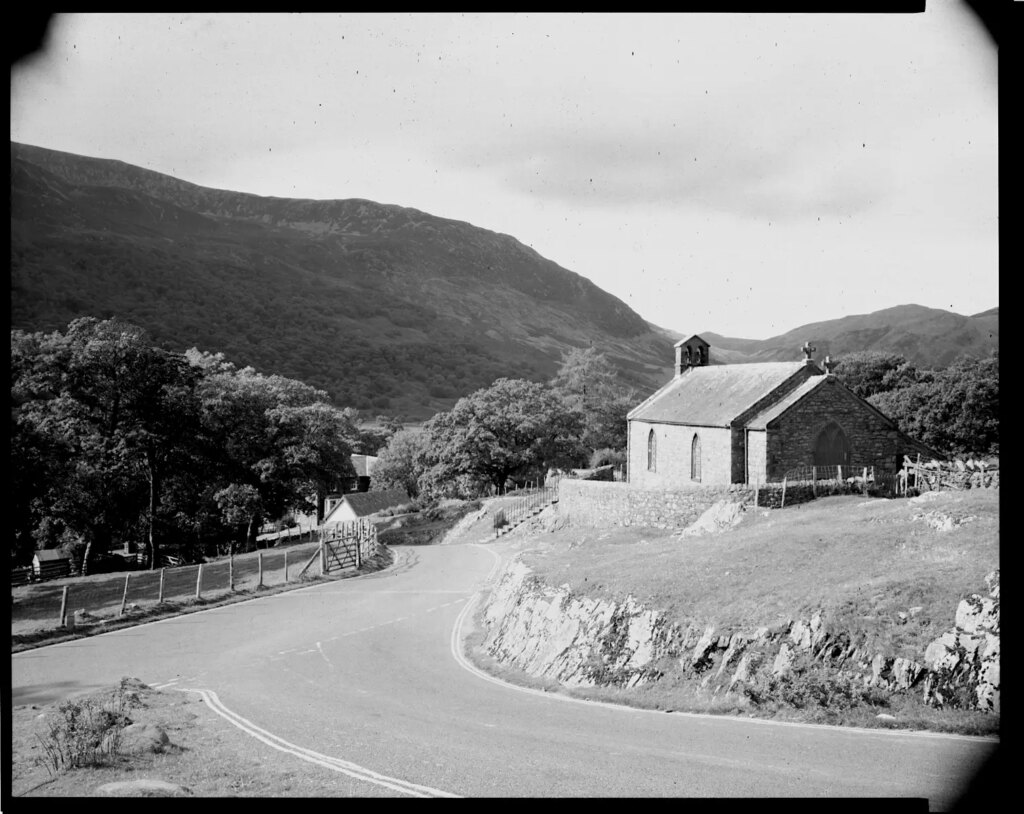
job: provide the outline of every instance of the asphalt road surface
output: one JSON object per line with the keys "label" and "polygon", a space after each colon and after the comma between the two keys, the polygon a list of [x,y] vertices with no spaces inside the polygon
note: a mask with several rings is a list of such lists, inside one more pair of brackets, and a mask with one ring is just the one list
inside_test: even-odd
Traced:
{"label": "asphalt road surface", "polygon": [[70,695],[116,684],[122,676],[135,676],[151,686],[195,690],[224,718],[253,737],[253,748],[279,760],[305,761],[348,777],[353,794],[411,796],[511,796],[838,797],[927,798],[931,810],[949,810],[995,748],[993,740],[933,734],[859,730],[640,710],[581,702],[505,684],[478,672],[463,656],[460,641],[470,620],[474,594],[498,573],[499,554],[510,549],[502,542],[398,549],[398,567],[368,576],[321,585],[12,655],[12,703],[48,703]]}

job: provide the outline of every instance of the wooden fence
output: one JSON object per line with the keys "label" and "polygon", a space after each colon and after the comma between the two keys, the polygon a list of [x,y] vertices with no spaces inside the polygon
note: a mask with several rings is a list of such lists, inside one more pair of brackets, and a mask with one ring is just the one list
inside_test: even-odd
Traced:
{"label": "wooden fence", "polygon": [[[268,549],[234,557],[227,557],[201,564],[104,575],[71,584],[52,581],[30,585],[12,592],[12,630],[20,625],[73,627],[76,622],[91,624],[139,611],[163,603],[185,603],[219,599],[240,591],[261,590],[301,579],[312,564],[320,563],[314,574],[318,576],[346,568],[360,567],[364,561],[378,552],[376,527],[366,520],[323,530],[322,540],[283,549]],[[12,589],[23,574],[12,574]]]}
{"label": "wooden fence", "polygon": [[930,460],[922,461],[919,455],[915,461],[904,455],[903,466],[898,475],[899,492],[904,495],[913,490],[919,491],[958,490],[977,488],[997,488],[999,484],[999,462],[969,459],[957,459],[949,461]]}

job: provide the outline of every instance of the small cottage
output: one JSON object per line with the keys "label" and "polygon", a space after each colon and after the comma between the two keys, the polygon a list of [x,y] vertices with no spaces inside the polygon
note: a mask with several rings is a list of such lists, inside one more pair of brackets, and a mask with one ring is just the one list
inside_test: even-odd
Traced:
{"label": "small cottage", "polygon": [[804,360],[792,362],[710,365],[710,344],[696,334],[675,344],[675,377],[627,414],[629,481],[643,487],[666,488],[703,484],[760,483],[782,480],[786,472],[802,466],[872,467],[891,474],[899,470],[904,455],[938,456],[935,451],[902,433],[891,419],[847,388],[832,373],[834,363],[827,356],[820,367],[811,357],[815,349],[808,342],[803,346]]}
{"label": "small cottage", "polygon": [[349,456],[355,472],[355,477],[346,479],[343,485],[343,492],[369,492],[373,470],[378,459],[374,456],[361,454],[354,454]]}
{"label": "small cottage", "polygon": [[36,550],[32,563],[33,572],[36,579],[44,580],[71,576],[71,558],[58,549]]}
{"label": "small cottage", "polygon": [[335,497],[330,497],[325,507],[324,525],[342,522],[351,522],[390,508],[409,503],[410,499],[407,493],[401,489],[363,492],[354,492]]}

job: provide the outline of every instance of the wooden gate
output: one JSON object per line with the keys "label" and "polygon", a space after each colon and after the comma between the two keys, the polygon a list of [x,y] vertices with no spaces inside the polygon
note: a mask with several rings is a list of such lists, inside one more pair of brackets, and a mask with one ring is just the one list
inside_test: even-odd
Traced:
{"label": "wooden gate", "polygon": [[361,567],[364,560],[374,555],[377,551],[377,533],[376,526],[368,520],[359,520],[351,522],[334,524],[321,528],[321,569],[322,573]]}

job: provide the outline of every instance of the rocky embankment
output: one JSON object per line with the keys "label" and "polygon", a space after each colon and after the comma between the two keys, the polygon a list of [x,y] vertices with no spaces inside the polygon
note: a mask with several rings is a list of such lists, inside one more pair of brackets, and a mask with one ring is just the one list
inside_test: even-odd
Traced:
{"label": "rocky embankment", "polygon": [[642,606],[629,597],[619,602],[576,594],[566,585],[556,588],[540,582],[522,562],[513,561],[491,594],[484,610],[485,648],[496,659],[536,677],[548,678],[573,687],[613,686],[630,687],[657,680],[674,670],[715,694],[771,685],[773,680],[823,669],[856,688],[918,693],[930,705],[999,712],[999,571],[988,576],[989,596],[973,595],[959,602],[953,628],[929,644],[919,661],[872,651],[845,630],[833,629],[824,611],[747,631],[719,631],[712,625],[670,623],[662,612]]}

